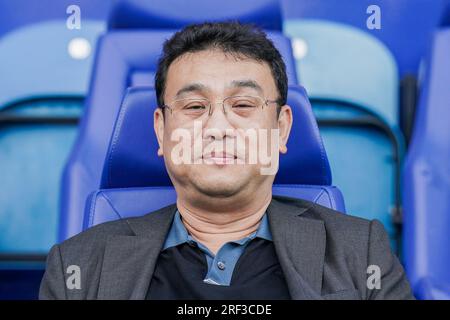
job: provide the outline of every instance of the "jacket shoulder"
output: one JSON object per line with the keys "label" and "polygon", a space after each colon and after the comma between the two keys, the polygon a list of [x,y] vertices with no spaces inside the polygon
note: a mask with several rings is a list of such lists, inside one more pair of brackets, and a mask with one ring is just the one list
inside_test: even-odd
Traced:
{"label": "jacket shoulder", "polygon": [[375,220],[370,220],[354,216],[350,214],[340,212],[330,208],[306,200],[286,197],[277,197],[276,200],[281,202],[286,205],[294,206],[305,211],[300,216],[305,218],[323,221],[326,230],[327,236],[336,235],[338,240],[348,240],[354,243],[354,241],[368,241],[372,224],[379,224],[379,222]]}
{"label": "jacket shoulder", "polygon": [[335,228],[341,230],[347,230],[347,232],[364,231],[368,232],[371,224],[374,220],[371,220],[355,216],[350,213],[346,213],[340,212],[318,204],[313,203],[313,204],[308,213],[310,215],[314,218],[318,218],[324,221],[327,226]]}
{"label": "jacket shoulder", "polygon": [[109,237],[114,236],[136,236],[133,227],[134,226],[144,225],[150,227],[153,225],[147,222],[161,220],[160,217],[173,209],[174,205],[170,205],[160,209],[141,216],[129,217],[107,222],[102,223],[94,226],[66,240],[59,244],[60,248],[63,250],[82,247],[86,248],[94,246],[98,247],[104,245]]}

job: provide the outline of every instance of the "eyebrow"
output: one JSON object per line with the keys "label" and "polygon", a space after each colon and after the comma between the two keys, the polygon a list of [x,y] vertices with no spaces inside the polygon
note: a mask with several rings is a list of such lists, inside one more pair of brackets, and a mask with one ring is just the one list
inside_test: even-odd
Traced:
{"label": "eyebrow", "polygon": [[[263,93],[263,89],[262,88],[256,81],[252,80],[234,80],[233,82],[232,80],[230,87],[235,88],[249,88],[254,89],[259,92],[258,93],[262,94]],[[193,83],[185,86],[178,90],[176,94],[176,98],[177,98],[186,93],[195,92],[210,91],[210,89],[206,86],[200,83]]]}
{"label": "eyebrow", "polygon": [[259,92],[258,93],[262,94],[263,93],[263,89],[262,88],[256,81],[252,80],[236,80],[231,82],[231,87],[238,88],[249,88],[254,89]]}
{"label": "eyebrow", "polygon": [[179,97],[185,93],[193,92],[198,91],[209,91],[209,90],[205,85],[198,83],[191,83],[193,84],[189,84],[183,87],[179,90],[177,91],[176,96],[177,97]]}

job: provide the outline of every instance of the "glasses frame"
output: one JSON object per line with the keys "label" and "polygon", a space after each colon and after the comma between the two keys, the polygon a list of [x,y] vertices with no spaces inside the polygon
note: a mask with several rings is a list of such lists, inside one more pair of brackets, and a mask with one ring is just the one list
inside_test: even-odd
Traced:
{"label": "glasses frame", "polygon": [[[214,103],[210,100],[206,98],[186,98],[173,100],[170,104],[172,105],[177,102],[180,101],[186,100],[197,101],[201,100],[209,102],[208,103],[208,116],[209,118],[212,114],[212,109],[213,111],[212,105],[220,104],[222,105],[222,109],[225,115],[227,115],[227,113],[225,107],[225,101],[228,99],[233,98],[246,97],[257,98],[261,100],[261,106],[257,108],[265,109],[264,108],[264,106],[268,107],[270,103],[276,103],[276,104],[281,106],[280,99],[280,98],[273,100],[262,98],[264,97],[249,95],[234,95],[232,96],[228,96],[226,97],[220,102],[217,101]],[[165,108],[169,109],[172,116],[173,116],[174,108],[168,104],[164,104],[160,106],[161,109],[165,109]]]}

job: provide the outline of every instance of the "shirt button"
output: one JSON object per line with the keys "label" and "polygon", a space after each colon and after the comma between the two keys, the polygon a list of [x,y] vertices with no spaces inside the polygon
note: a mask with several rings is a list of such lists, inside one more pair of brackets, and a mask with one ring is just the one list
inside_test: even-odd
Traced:
{"label": "shirt button", "polygon": [[217,265],[220,270],[224,270],[225,268],[225,263],[221,261],[220,260],[217,264]]}
{"label": "shirt button", "polygon": [[188,245],[192,246],[190,247],[195,247],[195,242],[193,240],[189,240],[188,243]]}

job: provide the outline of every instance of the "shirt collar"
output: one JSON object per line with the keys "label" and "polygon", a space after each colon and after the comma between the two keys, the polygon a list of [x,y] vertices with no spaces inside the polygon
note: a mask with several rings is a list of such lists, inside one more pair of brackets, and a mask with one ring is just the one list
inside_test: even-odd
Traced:
{"label": "shirt collar", "polygon": [[[188,233],[181,219],[181,216],[178,210],[177,210],[174,216],[174,221],[173,219],[172,225],[169,231],[162,250],[179,245],[180,244],[191,241],[196,242]],[[243,245],[249,241],[257,237],[270,241],[272,241],[272,235],[270,231],[267,213],[265,213],[262,218],[260,225],[256,231],[250,235],[241,239],[232,242]]]}

